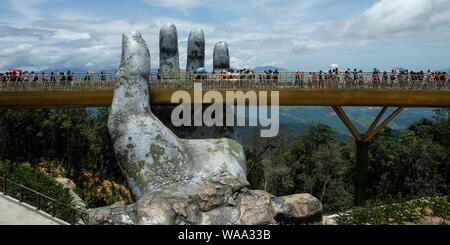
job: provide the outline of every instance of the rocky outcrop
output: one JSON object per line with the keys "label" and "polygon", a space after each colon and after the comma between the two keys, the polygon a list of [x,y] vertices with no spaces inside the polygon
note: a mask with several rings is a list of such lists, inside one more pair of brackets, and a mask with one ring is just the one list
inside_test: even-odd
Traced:
{"label": "rocky outcrop", "polygon": [[281,222],[300,223],[321,218],[322,206],[318,199],[308,194],[299,194],[282,197],[276,197],[264,191],[247,189],[249,184],[245,178],[232,176],[217,176],[196,191],[188,195],[169,194],[161,191],[156,191],[146,194],[135,203],[127,206],[122,203],[118,203],[111,206],[88,210],[90,224],[125,224],[158,225],[180,225],[184,224],[195,225],[272,225]]}
{"label": "rocky outcrop", "polygon": [[[157,190],[172,194],[177,193],[187,194],[194,191],[218,174],[225,173],[235,176],[245,176],[245,157],[242,146],[234,140],[222,138],[216,139],[180,139],[155,116],[150,109],[150,102],[148,90],[148,78],[150,70],[150,55],[147,46],[140,33],[133,32],[123,35],[121,64],[116,75],[116,84],[111,109],[108,120],[108,128],[117,158],[135,199],[139,199],[147,193]],[[172,29],[169,25],[168,30]]]}
{"label": "rocky outcrop", "polygon": [[88,209],[89,219],[89,224],[106,225],[130,225],[137,224],[137,219],[135,210],[135,206],[134,204],[126,206],[124,202],[118,202],[114,204],[107,207],[105,207],[94,209]]}
{"label": "rocky outcrop", "polygon": [[275,219],[286,222],[291,223],[303,222],[311,220],[320,219],[319,215],[321,215],[322,205],[318,200],[314,198],[309,194],[304,193],[302,194],[295,194],[287,196],[281,197],[277,197],[273,199],[273,205],[274,211],[276,215]]}

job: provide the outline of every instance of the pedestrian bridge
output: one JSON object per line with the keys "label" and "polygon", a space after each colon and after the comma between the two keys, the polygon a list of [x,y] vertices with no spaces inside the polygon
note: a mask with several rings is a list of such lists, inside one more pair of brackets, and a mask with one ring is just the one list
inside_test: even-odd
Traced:
{"label": "pedestrian bridge", "polygon": [[[279,105],[283,106],[298,105],[321,106],[392,106],[415,107],[450,107],[450,81],[443,79],[414,76],[387,78],[373,76],[372,73],[361,73],[360,77],[348,76],[342,73],[338,76],[331,77],[319,76],[318,73],[306,72],[301,74],[290,72],[284,72],[277,74],[256,73],[252,74],[224,74],[202,73],[182,73],[150,74],[149,82],[151,103],[161,105],[172,104],[171,99],[173,92],[184,89],[194,97],[194,82],[202,82],[202,94],[214,90],[222,94],[223,98],[227,98],[226,93],[234,91],[255,91],[258,100],[265,99],[271,104],[271,91],[279,91]],[[11,77],[0,79],[0,109],[31,108],[71,107],[107,107],[111,105],[115,80],[115,73],[95,73],[85,74],[76,73],[69,75],[40,75],[25,77]],[[266,90],[268,93],[259,93]],[[228,100],[227,103],[236,103]]]}

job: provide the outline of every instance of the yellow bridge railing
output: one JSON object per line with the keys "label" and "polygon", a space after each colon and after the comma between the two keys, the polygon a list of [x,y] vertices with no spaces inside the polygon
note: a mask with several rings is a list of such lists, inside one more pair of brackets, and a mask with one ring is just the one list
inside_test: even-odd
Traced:
{"label": "yellow bridge railing", "polygon": [[[255,73],[242,74],[238,73],[193,73],[189,72],[169,73],[158,73],[152,72],[149,78],[149,85],[151,89],[193,89],[194,82],[201,82],[204,89],[233,90],[244,89],[325,89],[329,90],[338,89],[364,89],[387,90],[450,90],[450,79],[445,73],[404,75],[398,73],[394,75],[381,73],[375,74],[368,72],[349,73],[331,74],[315,72],[281,72],[277,74]],[[108,90],[113,90],[115,82],[115,73],[86,73],[56,74],[52,75],[48,74],[6,75],[0,76],[0,92],[48,91]]]}

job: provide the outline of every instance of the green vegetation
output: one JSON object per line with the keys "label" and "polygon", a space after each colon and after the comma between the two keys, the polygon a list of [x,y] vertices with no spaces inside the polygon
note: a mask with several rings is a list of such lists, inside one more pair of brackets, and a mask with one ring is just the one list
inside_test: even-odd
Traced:
{"label": "green vegetation", "polygon": [[390,196],[383,200],[368,201],[364,207],[357,207],[342,213],[339,213],[334,219],[338,225],[364,225],[368,224],[375,225],[406,224],[448,224],[450,213],[450,195],[444,195],[432,192],[421,192],[416,195],[405,197],[400,195],[394,196]]}
{"label": "green vegetation", "polygon": [[[295,193],[310,193],[322,201],[325,213],[334,213],[344,209],[350,209],[353,205],[355,169],[355,144],[337,141],[333,136],[335,132],[328,126],[323,124],[312,124],[302,133],[291,137],[287,128],[283,126],[279,135],[275,138],[266,139],[259,137],[259,133],[256,129],[254,134],[246,140],[245,148],[247,159],[248,177],[252,188],[265,190],[277,196]],[[434,120],[422,119],[411,124],[407,130],[395,132],[389,128],[385,129],[370,142],[369,149],[368,187],[367,194],[369,201],[383,199],[389,195],[398,195],[411,196],[423,191],[436,191],[447,195],[449,182],[450,126],[448,109],[437,109],[435,113]]]}
{"label": "green vegetation", "polygon": [[[69,222],[71,218],[71,211],[70,206],[74,206],[73,203],[73,199],[69,192],[69,190],[59,183],[54,180],[46,174],[34,168],[23,165],[14,164],[8,161],[0,161],[0,176],[6,175],[7,179],[10,181],[21,184],[33,190],[37,190],[42,194],[46,196],[68,205],[70,205],[67,207],[56,203],[55,208],[55,216]],[[23,187],[22,192],[23,201],[33,206],[36,206],[37,202],[36,194],[24,188]],[[9,184],[7,186],[7,193],[20,201],[20,189],[19,185]],[[39,204],[41,209],[50,213],[52,208],[51,204],[51,200],[40,196],[41,199]]]}
{"label": "green vegetation", "polygon": [[[117,162],[106,126],[109,109],[101,108],[94,113],[88,109],[58,109],[10,110],[0,122],[0,158],[1,166],[19,166],[28,165],[38,175],[44,173],[47,178],[65,177],[74,181],[77,187],[75,191],[87,204],[88,208],[103,206],[119,201],[131,202],[131,196]],[[278,196],[300,193],[310,193],[322,201],[325,215],[353,209],[353,203],[355,168],[355,144],[351,141],[337,139],[335,131],[325,124],[317,123],[309,125],[302,131],[294,134],[287,126],[281,125],[279,136],[272,138],[260,138],[258,128],[246,139],[244,148],[247,159],[247,177],[253,189],[261,189]],[[387,128],[380,132],[369,144],[368,197],[371,208],[382,205],[388,197],[401,195],[403,199],[395,200],[398,204],[404,199],[412,199],[424,191],[438,192],[448,200],[450,140],[450,132],[449,109],[436,109],[433,120],[423,118],[410,124],[406,130],[397,131]],[[47,193],[42,185],[33,185],[36,177],[28,177],[17,181],[42,193]],[[439,217],[439,212],[448,213],[448,209],[443,209],[444,203],[427,207]],[[385,217],[376,212],[370,211],[371,223],[381,223]],[[415,220],[416,213],[401,213],[397,221]],[[351,223],[365,223],[364,218],[352,218]],[[60,193],[53,197],[58,200],[70,202]],[[355,209],[354,214],[367,212],[367,207]]]}
{"label": "green vegetation", "polygon": [[[86,200],[88,208],[108,205],[120,200],[131,202],[131,197],[115,157],[106,124],[109,113],[109,108],[100,108],[95,111],[82,108],[74,108],[72,109],[51,109],[9,110],[0,122],[0,160],[8,160],[18,165],[24,164],[47,173],[51,178],[62,177],[69,178],[75,183],[77,188],[75,192],[82,198]],[[36,191],[42,192],[38,185]],[[24,185],[31,183],[19,182]],[[103,186],[106,190],[101,192]],[[55,198],[63,201],[64,199]]]}

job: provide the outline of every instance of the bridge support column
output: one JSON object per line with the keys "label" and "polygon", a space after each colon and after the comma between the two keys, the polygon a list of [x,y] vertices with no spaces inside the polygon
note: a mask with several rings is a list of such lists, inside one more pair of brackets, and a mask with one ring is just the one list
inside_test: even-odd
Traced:
{"label": "bridge support column", "polygon": [[366,200],[367,185],[368,157],[368,148],[370,140],[377,134],[397,115],[405,108],[403,107],[399,107],[389,116],[377,127],[376,127],[379,121],[387,109],[387,107],[383,107],[383,108],[378,115],[374,120],[368,129],[365,134],[361,135],[356,129],[351,122],[343,110],[340,106],[332,106],[333,109],[342,121],[352,134],[355,139],[356,147],[356,168],[355,185],[354,202],[356,206],[362,206]]}
{"label": "bridge support column", "polygon": [[367,182],[368,159],[368,150],[369,142],[356,140],[356,170],[355,185],[354,202],[355,206],[362,206],[366,200]]}

